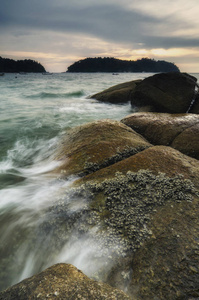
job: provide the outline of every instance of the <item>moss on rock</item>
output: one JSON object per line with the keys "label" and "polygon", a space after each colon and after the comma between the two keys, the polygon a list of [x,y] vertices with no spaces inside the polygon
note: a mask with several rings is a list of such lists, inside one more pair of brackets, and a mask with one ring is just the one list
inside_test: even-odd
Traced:
{"label": "moss on rock", "polygon": [[198,286],[199,278],[199,247],[198,240],[199,224],[198,220],[199,206],[198,198],[195,198],[192,202],[188,203],[185,202],[168,204],[160,209],[154,214],[149,227],[153,233],[153,237],[145,242],[143,246],[135,254],[132,261],[132,270],[133,276],[131,277],[130,292],[137,299],[152,299],[155,297],[158,299],[166,299],[170,300],[177,299],[197,299],[199,296],[199,290]]}
{"label": "moss on rock", "polygon": [[8,300],[19,299],[17,300],[40,299],[42,300],[47,299],[61,299],[59,300],[68,299],[73,300],[80,299],[84,300],[89,299],[93,300],[100,299],[108,300],[112,299],[116,299],[120,300],[131,299],[121,291],[106,284],[101,282],[97,282],[91,279],[90,279],[79,270],[73,266],[68,264],[57,264],[49,268],[38,274],[24,280],[18,284],[0,293],[0,299],[3,300],[7,299]]}
{"label": "moss on rock", "polygon": [[158,145],[165,145],[167,146],[171,144],[175,138],[185,130],[199,122],[199,116],[196,114],[170,114],[166,113],[144,112],[134,113],[125,117],[125,118],[120,121],[142,135],[149,141],[153,144]]}
{"label": "moss on rock", "polygon": [[142,135],[151,143],[157,145],[163,145],[170,146],[180,151],[185,154],[195,158],[199,159],[199,116],[196,114],[177,114],[155,113],[134,113],[124,118],[121,122],[128,126],[137,132]]}
{"label": "moss on rock", "polygon": [[64,176],[75,175],[79,175],[81,176],[95,171],[99,169],[112,164],[147,148],[151,146],[145,139],[127,126],[120,122],[109,120],[104,120],[85,124],[75,128],[68,132],[59,146],[56,154],[55,159],[60,161],[60,167],[56,168],[56,172],[60,173]]}
{"label": "moss on rock", "polygon": [[136,172],[140,170],[151,170],[156,176],[159,172],[164,173],[169,177],[173,177],[180,174],[184,176],[185,179],[189,179],[197,186],[199,186],[199,161],[195,159],[185,155],[178,151],[170,147],[162,146],[155,146],[147,149],[130,157],[112,165],[75,181],[74,184],[79,185],[83,183],[90,182],[101,182],[107,179],[114,178],[115,174],[119,171],[125,175],[128,171]]}
{"label": "moss on rock", "polygon": [[[199,194],[190,180],[186,180],[181,176],[177,176],[170,178],[164,174],[160,173],[156,175],[148,171],[142,170],[136,173],[130,172],[124,175],[118,172],[114,178],[98,183],[88,183],[74,190],[79,195],[83,192],[87,191],[90,205],[90,209],[94,209],[100,216],[103,226],[103,231],[95,232],[95,237],[99,244],[105,239],[107,240],[106,245],[113,250],[111,255],[114,262],[111,270],[103,271],[103,275],[107,282],[122,289],[126,289],[127,293],[134,299],[145,299],[149,296],[150,299],[157,296],[161,299],[177,299],[176,295],[190,296],[197,292],[198,272],[198,257],[194,254],[198,246],[197,240],[198,234],[198,226],[197,215],[199,211]],[[186,269],[178,268],[179,260],[183,260],[186,255],[190,258],[189,265]],[[186,289],[184,283],[188,278],[191,271],[194,275],[186,283]],[[174,288],[172,286],[176,280],[178,286]],[[193,256],[189,256],[189,251],[193,252]],[[103,255],[103,249],[100,250]]]}

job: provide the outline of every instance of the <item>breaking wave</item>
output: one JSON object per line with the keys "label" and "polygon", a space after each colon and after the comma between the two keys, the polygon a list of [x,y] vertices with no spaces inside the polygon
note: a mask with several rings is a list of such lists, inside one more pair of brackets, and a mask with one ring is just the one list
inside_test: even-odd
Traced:
{"label": "breaking wave", "polygon": [[84,92],[85,91],[79,90],[76,91],[67,93],[56,93],[46,92],[42,92],[26,96],[28,97],[27,98],[36,99],[40,99],[57,98],[74,98],[72,97],[76,98],[81,97],[85,95]]}

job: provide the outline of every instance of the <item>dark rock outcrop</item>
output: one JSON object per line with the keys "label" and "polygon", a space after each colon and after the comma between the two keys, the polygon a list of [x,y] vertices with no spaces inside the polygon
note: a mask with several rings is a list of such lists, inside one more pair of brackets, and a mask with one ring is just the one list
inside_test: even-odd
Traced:
{"label": "dark rock outcrop", "polygon": [[121,121],[126,125],[130,127],[146,138],[150,143],[157,145],[163,145],[170,146],[180,151],[185,154],[193,157],[199,159],[199,118],[198,114],[177,114],[155,113],[144,112],[142,113],[135,113],[128,116]]}
{"label": "dark rock outcrop", "polygon": [[116,299],[120,300],[131,299],[121,291],[106,284],[94,281],[90,279],[79,270],[73,266],[68,264],[57,264],[45,270],[44,271],[25,280],[0,293],[0,300],[15,300],[42,299],[40,300],[49,299],[57,299],[61,300],[68,299],[72,300],[81,299],[89,299],[93,300],[100,299]]}
{"label": "dark rock outcrop", "polygon": [[197,90],[197,79],[189,74],[176,72],[171,72],[169,73],[163,73],[148,77],[143,80],[138,80],[127,82],[113,86],[103,91],[93,95],[89,98],[94,98],[100,101],[118,104],[126,103],[130,101],[133,107],[140,111],[147,111],[171,113],[199,113],[199,98]]}
{"label": "dark rock outcrop", "polygon": [[196,96],[196,90],[195,92],[197,78],[196,78],[185,73],[173,72],[169,73],[163,73],[152,76],[145,79],[140,83],[135,88],[131,95],[131,105],[140,107],[145,106],[151,106],[151,110],[157,112],[180,113],[184,113],[188,112],[192,103]]}
{"label": "dark rock outcrop", "polygon": [[195,100],[192,104],[190,108],[189,113],[197,113],[198,115],[199,109],[199,93],[197,92],[195,99]]}
{"label": "dark rock outcrop", "polygon": [[141,80],[136,80],[128,82],[127,82],[120,84],[114,86],[103,91],[93,95],[90,97],[103,102],[107,102],[116,104],[120,104],[129,102],[131,99],[131,94],[134,89],[139,82],[141,82]]}

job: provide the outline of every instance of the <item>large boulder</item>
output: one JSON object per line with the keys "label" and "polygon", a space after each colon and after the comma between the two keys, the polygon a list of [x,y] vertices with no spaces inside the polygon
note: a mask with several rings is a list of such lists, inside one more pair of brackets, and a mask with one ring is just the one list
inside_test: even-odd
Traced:
{"label": "large boulder", "polygon": [[106,284],[92,280],[90,279],[79,270],[73,266],[68,264],[57,264],[49,268],[38,274],[26,279],[21,282],[2,292],[0,292],[0,300],[17,300],[40,299],[42,300],[47,299],[57,299],[61,300],[68,299],[72,300],[81,299],[89,299],[93,300],[100,299],[116,299],[120,300],[131,299],[121,291]]}
{"label": "large boulder", "polygon": [[[60,166],[56,171],[62,171],[64,175],[82,175],[82,177],[74,182],[71,188],[66,190],[48,211],[48,216],[40,228],[39,233],[44,232],[44,236],[50,236],[47,252],[53,249],[66,249],[69,231],[73,233],[75,242],[80,239],[81,244],[86,238],[92,249],[88,254],[88,264],[99,265],[92,275],[96,280],[100,279],[114,287],[121,289],[132,299],[186,299],[199,296],[198,290],[199,272],[198,220],[199,206],[199,161],[182,153],[176,149],[166,146],[154,146],[128,126],[116,121],[105,120],[87,124],[73,129],[66,135],[55,156],[60,162]],[[92,281],[72,266],[61,264],[50,268],[1,293],[0,299],[27,299],[28,293],[31,299],[61,298],[66,296],[70,299],[116,299],[128,299],[126,295],[107,286]],[[178,124],[186,131],[192,127],[186,127],[186,123],[181,118]],[[168,140],[173,136],[168,134]],[[146,129],[145,123],[142,129]],[[167,121],[170,116],[166,115]],[[77,253],[75,249],[73,255]]]}
{"label": "large boulder", "polygon": [[164,73],[156,74],[152,76],[145,79],[136,86],[134,90],[131,94],[131,102],[132,106],[136,106],[140,107],[145,106],[152,106],[151,110],[159,112],[180,113],[186,113],[192,107],[192,103],[196,96],[196,78],[185,73],[172,72],[170,73]]}
{"label": "large boulder", "polygon": [[164,173],[168,177],[172,178],[178,175],[182,175],[186,179],[191,180],[195,185],[199,187],[199,161],[195,159],[185,155],[178,151],[170,147],[166,146],[153,146],[112,165],[101,169],[92,174],[88,175],[76,180],[74,184],[79,185],[90,182],[99,183],[107,179],[112,179],[116,176],[117,172],[121,172],[124,175],[126,175],[128,171],[135,172],[142,170],[147,170],[152,172],[153,174],[158,175],[158,173]]}
{"label": "large boulder", "polygon": [[125,272],[125,275],[129,278],[128,285],[128,294],[134,299],[157,299],[162,300],[166,299],[170,300],[177,299],[199,299],[199,290],[198,286],[199,278],[199,247],[198,240],[199,224],[198,220],[199,208],[199,199],[196,198],[190,202],[186,201],[169,201],[163,205],[155,208],[151,216],[150,221],[145,223],[146,228],[150,231],[150,237],[145,240],[142,245],[131,257],[131,262],[122,260],[120,264],[116,265],[112,270],[107,281],[113,286],[120,286],[122,279],[120,276],[121,272]]}
{"label": "large boulder", "polygon": [[149,227],[152,233],[151,238],[146,241],[141,248],[137,251],[133,257],[131,266],[132,272],[130,287],[130,292],[134,297],[134,299],[166,299],[170,300],[177,299],[199,299],[199,245],[198,241],[199,225],[198,219],[199,209],[199,199],[195,198],[192,202],[179,202],[168,203],[155,212],[151,220]]}
{"label": "large boulder", "polygon": [[[83,177],[75,181],[68,197],[84,204],[84,208],[77,223],[73,225],[73,229],[77,227],[79,236],[85,233],[90,236],[97,246],[93,261],[104,261],[103,265],[95,275],[111,285],[124,290],[133,299],[153,298],[162,299],[174,299],[179,296],[184,298],[198,295],[197,285],[199,279],[198,258],[197,254],[198,250],[197,238],[198,234],[198,226],[197,215],[199,211],[199,203],[197,187],[199,189],[199,161],[182,153],[175,149],[167,146],[153,146],[142,139],[140,135],[134,135],[134,131],[128,131],[126,126],[122,127],[120,122],[101,121],[88,124],[73,130],[66,138],[61,149],[60,154],[64,161],[65,157],[63,153],[65,148],[69,160],[66,160],[65,171],[72,156],[72,164],[78,161],[74,153],[78,153],[84,163],[94,153],[94,161],[98,167],[92,169],[92,173],[85,172]],[[116,148],[120,143],[125,144],[129,139],[129,133],[131,141],[131,136],[138,137],[132,151],[118,160],[110,160],[108,164],[101,163],[101,159],[98,152],[107,154],[105,145],[112,143]],[[56,202],[56,209],[61,212],[61,224],[65,224],[64,209],[69,209],[61,201],[61,210]],[[182,116],[174,126],[187,130],[187,125]],[[135,151],[137,143],[144,142],[139,151]],[[105,160],[113,155],[111,149],[111,155],[105,156]],[[93,141],[97,150],[93,151]],[[196,118],[193,114],[193,124]],[[170,116],[166,114],[167,121]],[[168,134],[169,138],[173,135]],[[78,220],[77,216],[73,219]]]}
{"label": "large boulder", "polygon": [[195,100],[192,104],[192,106],[190,108],[189,113],[198,113],[199,111],[199,93],[197,92]]}
{"label": "large boulder", "polygon": [[142,81],[140,80],[135,80],[133,81],[127,82],[116,85],[107,89],[103,91],[93,95],[90,97],[103,102],[107,102],[116,104],[120,104],[129,102],[131,99],[131,94],[132,92],[135,88],[138,83]]}
{"label": "large boulder", "polygon": [[127,126],[120,122],[109,120],[102,120],[100,121],[92,122],[75,128],[69,131],[63,139],[55,156],[56,160],[60,161],[60,165],[56,170],[56,172],[62,173],[63,176],[76,175],[84,175],[95,171],[101,168],[114,163],[122,159],[147,148],[153,145],[149,143],[140,135]]}
{"label": "large boulder", "polygon": [[143,112],[141,113],[135,113],[128,116],[124,118],[121,122],[130,127],[142,135],[151,143],[157,145],[168,145],[180,151],[185,154],[193,157],[199,159],[199,142],[198,138],[199,134],[199,116],[196,114],[177,114],[159,113]]}
{"label": "large boulder", "polygon": [[182,132],[175,138],[171,144],[171,147],[177,149],[183,153],[198,159],[199,161],[199,121],[198,123],[186,129]]}
{"label": "large boulder", "polygon": [[157,146],[145,150],[125,160],[98,171],[75,182],[79,187],[78,195],[88,191],[90,208],[100,215],[102,226],[99,233],[95,231],[97,241],[101,241],[100,234],[107,228],[106,245],[120,253],[119,257],[111,253],[112,261],[112,270],[106,270],[106,282],[123,290],[134,299],[176,299],[181,296],[183,300],[194,295],[198,297],[199,263],[199,256],[198,235],[199,225],[198,221],[199,205],[198,191],[192,185],[193,180],[198,185],[198,174],[199,162],[180,153],[172,148],[163,146]]}

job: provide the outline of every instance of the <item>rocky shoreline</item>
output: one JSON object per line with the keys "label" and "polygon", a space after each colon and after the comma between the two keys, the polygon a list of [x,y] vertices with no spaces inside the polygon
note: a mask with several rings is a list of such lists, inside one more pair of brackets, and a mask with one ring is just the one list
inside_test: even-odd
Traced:
{"label": "rocky shoreline", "polygon": [[[92,96],[100,101],[107,101],[115,104],[129,102],[138,108],[136,112],[119,121],[103,120],[86,124],[70,130],[63,139],[56,152],[54,159],[60,162],[60,166],[53,172],[62,181],[74,176],[78,176],[67,193],[49,210],[53,217],[40,229],[47,233],[51,227],[57,243],[51,247],[61,247],[67,240],[67,232],[75,230],[77,239],[84,235],[90,235],[96,245],[94,258],[101,261],[101,268],[90,279],[74,267],[66,264],[55,265],[36,275],[0,293],[0,299],[172,299],[197,299],[199,295],[199,223],[198,219],[199,207],[199,118],[198,89],[196,79],[188,74],[180,73],[163,73],[135,82],[124,83]],[[68,209],[67,197],[74,199],[74,203],[82,203],[81,209],[73,213],[69,219],[65,213]]]}

